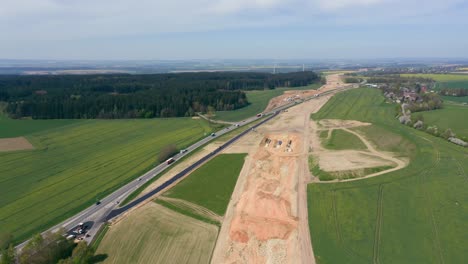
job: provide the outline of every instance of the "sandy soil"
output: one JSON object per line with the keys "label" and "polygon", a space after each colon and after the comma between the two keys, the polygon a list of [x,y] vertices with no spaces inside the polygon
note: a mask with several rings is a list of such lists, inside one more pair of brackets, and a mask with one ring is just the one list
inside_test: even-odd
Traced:
{"label": "sandy soil", "polygon": [[339,87],[348,86],[353,86],[344,84],[339,74],[336,74],[327,76],[327,83],[316,90],[291,90],[287,91],[282,95],[271,99],[265,111],[270,111],[275,108],[289,103],[298,100],[304,99],[326,91]]}
{"label": "sandy soil", "polygon": [[[311,178],[307,163],[309,152],[309,132],[310,114],[319,110],[328,100],[330,96],[323,96],[315,100],[311,100],[290,109],[264,125],[258,128],[256,138],[245,139],[250,142],[245,146],[249,152],[247,159],[242,170],[226,213],[225,218],[212,259],[212,263],[315,263],[308,224],[306,186]],[[331,76],[329,80],[336,81],[342,85],[337,76]],[[336,85],[330,85],[326,89],[336,88]],[[255,137],[253,132],[249,137]]]}
{"label": "sandy soil", "polygon": [[0,152],[12,151],[23,150],[27,150],[34,149],[33,145],[25,138],[23,137],[18,137],[14,138],[0,138]]}
{"label": "sandy soil", "polygon": [[363,126],[367,126],[371,125],[371,123],[367,123],[354,120],[349,120],[329,119],[325,119],[318,121],[319,125],[319,126],[318,130],[331,129],[339,129],[356,127]]}
{"label": "sandy soil", "polygon": [[321,170],[330,172],[354,170],[358,169],[379,167],[384,166],[390,166],[397,165],[392,162],[388,160],[380,158],[363,151],[345,150],[339,151],[326,151],[319,154],[319,165]]}
{"label": "sandy soil", "polygon": [[[408,160],[396,158],[397,154],[388,152],[379,151],[362,135],[350,128],[362,126],[367,126],[372,124],[353,120],[345,120],[325,119],[317,122],[313,121],[310,122],[310,130],[312,131],[310,141],[311,154],[318,160],[320,169],[330,172],[334,172],[354,170],[386,166],[391,166],[394,168],[352,179],[340,180],[343,181],[351,181],[380,175],[403,168],[408,164]],[[331,130],[342,129],[347,132],[351,133],[358,137],[367,147],[367,151],[347,150],[340,150],[340,151],[324,149],[321,145],[319,135],[319,131],[328,130],[328,138],[331,134]],[[314,180],[319,181],[316,177]]]}

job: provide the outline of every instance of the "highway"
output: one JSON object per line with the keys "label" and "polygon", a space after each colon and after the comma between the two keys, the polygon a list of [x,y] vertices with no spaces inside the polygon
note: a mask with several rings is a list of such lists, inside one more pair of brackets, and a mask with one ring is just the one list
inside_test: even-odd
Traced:
{"label": "highway", "polygon": [[[316,98],[316,95],[302,100],[301,102],[292,102],[272,110],[263,114],[263,117],[251,117],[216,132],[214,136],[210,135],[200,140],[187,148],[185,153],[179,153],[173,157],[176,161],[170,165],[163,163],[158,165],[138,178],[123,186],[104,198],[100,200],[100,204],[94,204],[74,216],[44,232],[56,232],[62,228],[67,231],[73,229],[80,223],[93,222],[92,227],[88,231],[89,237],[85,238],[86,242],[90,242],[103,224],[108,221],[124,213],[160,192],[179,179],[186,175],[191,171],[217,154],[224,149],[252,130],[249,128],[231,139],[214,151],[203,157],[170,179],[146,194],[132,201],[125,206],[119,207],[119,203],[146,182],[159,175],[179,160],[198,148],[233,130],[242,128],[253,122],[263,118],[265,118],[251,128],[255,128],[263,124],[278,115],[281,111],[296,105],[302,102]],[[326,95],[350,88],[356,86],[348,85],[321,93],[320,96]],[[19,250],[26,245],[27,240],[16,247]]]}

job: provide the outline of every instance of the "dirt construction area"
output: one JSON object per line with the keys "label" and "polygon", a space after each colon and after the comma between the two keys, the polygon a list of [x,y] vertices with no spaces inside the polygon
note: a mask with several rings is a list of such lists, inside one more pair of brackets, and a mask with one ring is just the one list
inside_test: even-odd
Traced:
{"label": "dirt construction area", "polygon": [[316,90],[292,90],[286,91],[283,95],[273,98],[269,103],[265,111],[270,111],[280,106],[299,100],[305,99],[324,92],[334,89],[338,87],[346,87],[346,86],[350,87],[354,85],[347,85],[342,82],[342,77],[338,73],[333,75],[327,75],[327,83]]}
{"label": "dirt construction area", "polygon": [[[381,175],[393,171],[398,170],[406,166],[409,161],[405,159],[397,158],[398,155],[394,153],[379,151],[363,136],[350,128],[372,125],[369,123],[365,123],[353,120],[324,119],[317,122],[311,120],[310,125],[311,134],[310,139],[311,153],[315,159],[318,159],[320,169],[324,171],[332,172],[348,171],[386,166],[392,167],[386,170],[362,176],[358,178],[345,180],[345,181],[354,180]],[[367,149],[366,151],[350,150],[328,150],[322,147],[319,137],[320,131],[327,131],[330,138],[331,132],[336,129],[341,129],[356,136],[363,142]]]}
{"label": "dirt construction area", "polygon": [[33,145],[25,138],[23,137],[17,137],[13,138],[0,138],[0,152],[14,151],[21,150],[29,150],[34,149]]}
{"label": "dirt construction area", "polygon": [[[299,105],[292,108],[260,127],[226,150],[228,152],[233,148],[237,152],[243,144],[249,154],[240,175],[230,203],[228,207],[215,249],[211,263],[315,263],[310,237],[307,215],[306,184],[312,179],[308,167],[310,125],[310,114],[319,110],[328,100],[330,96],[322,96]],[[334,81],[335,85],[327,85],[327,90],[343,85],[339,77],[333,75],[328,78]]]}

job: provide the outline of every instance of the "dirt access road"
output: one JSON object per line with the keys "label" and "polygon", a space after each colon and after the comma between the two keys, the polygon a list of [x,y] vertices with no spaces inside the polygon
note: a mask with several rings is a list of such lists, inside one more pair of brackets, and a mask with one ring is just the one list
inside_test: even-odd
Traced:
{"label": "dirt access road", "polygon": [[[306,187],[311,178],[308,166],[310,125],[310,115],[320,109],[328,100],[331,96],[322,96],[289,109],[241,140],[226,151],[240,151],[241,146],[245,146],[245,152],[249,153],[238,180],[221,229],[211,263],[315,263],[308,225],[307,202]],[[345,86],[338,75],[329,75],[327,79],[327,84],[320,88],[319,92]],[[283,100],[273,99],[283,103]]]}

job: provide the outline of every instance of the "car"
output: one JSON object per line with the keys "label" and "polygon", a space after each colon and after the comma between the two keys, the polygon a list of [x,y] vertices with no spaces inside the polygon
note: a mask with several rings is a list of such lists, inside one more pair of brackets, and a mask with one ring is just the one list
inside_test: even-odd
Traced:
{"label": "car", "polygon": [[96,205],[100,205],[101,203],[101,201],[97,201],[96,204]]}
{"label": "car", "polygon": [[217,135],[214,133],[211,134],[212,138],[213,137]]}

